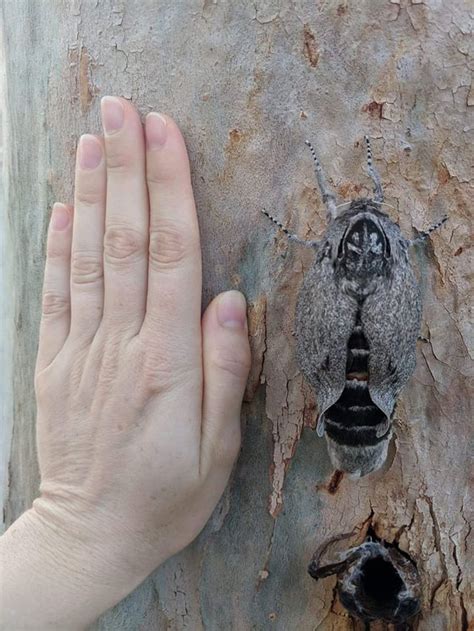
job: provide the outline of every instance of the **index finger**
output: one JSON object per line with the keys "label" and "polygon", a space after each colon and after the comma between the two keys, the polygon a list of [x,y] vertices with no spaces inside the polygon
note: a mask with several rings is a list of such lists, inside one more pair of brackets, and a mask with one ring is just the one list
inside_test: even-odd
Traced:
{"label": "index finger", "polygon": [[181,341],[200,351],[201,315],[201,254],[198,223],[191,182],[188,157],[183,138],[177,126],[171,118],[153,112],[146,117],[146,176],[150,201],[148,288],[146,311],[142,331],[165,331],[169,334],[175,330],[179,335]]}

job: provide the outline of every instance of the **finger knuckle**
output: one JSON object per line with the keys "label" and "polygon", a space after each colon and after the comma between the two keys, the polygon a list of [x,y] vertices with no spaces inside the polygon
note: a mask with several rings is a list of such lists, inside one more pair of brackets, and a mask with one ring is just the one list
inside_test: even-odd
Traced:
{"label": "finger knuckle", "polygon": [[104,240],[104,254],[105,258],[108,263],[126,263],[144,254],[146,247],[145,238],[139,231],[133,228],[125,226],[109,226],[106,230]]}
{"label": "finger knuckle", "polygon": [[177,363],[167,356],[158,357],[153,361],[145,362],[142,369],[143,383],[149,393],[162,393],[170,391],[186,381],[185,371],[181,369]]}
{"label": "finger knuckle", "polygon": [[230,350],[222,349],[214,352],[213,356],[211,358],[211,362],[217,370],[226,373],[235,378],[242,380],[247,378],[248,373],[250,366],[250,361],[249,354],[242,349],[238,349]]}
{"label": "finger knuckle", "polygon": [[196,371],[187,358],[185,352],[178,352],[174,345],[165,340],[157,333],[157,340],[150,340],[149,336],[137,337],[131,355],[133,364],[140,375],[140,387],[146,391],[147,396],[170,391],[179,386],[186,384],[195,379]]}
{"label": "finger knuckle", "polygon": [[44,316],[49,317],[65,314],[69,309],[69,298],[65,295],[52,290],[47,290],[43,293],[42,300],[42,312]]}
{"label": "finger knuckle", "polygon": [[84,189],[80,186],[76,193],[76,198],[75,205],[88,206],[96,206],[100,204],[102,200],[102,195],[100,191],[92,189]]}
{"label": "finger knuckle", "polygon": [[100,255],[96,253],[74,252],[71,259],[71,279],[72,283],[77,285],[86,284],[92,284],[102,279],[103,275],[103,270],[102,259]]}
{"label": "finger knuckle", "polygon": [[150,232],[150,239],[149,254],[151,263],[160,269],[174,268],[180,265],[192,252],[195,245],[184,226],[168,221],[163,221]]}
{"label": "finger knuckle", "polygon": [[164,184],[168,184],[176,179],[176,174],[175,170],[170,169],[163,165],[149,164],[147,167],[147,180],[149,185],[155,185],[160,186]]}
{"label": "finger knuckle", "polygon": [[65,243],[50,237],[48,240],[47,249],[47,258],[51,260],[56,260],[60,262],[68,260],[70,256],[70,249]]}
{"label": "finger knuckle", "polygon": [[106,151],[107,170],[113,174],[131,173],[134,169],[135,158],[133,154],[124,150],[121,144],[115,142],[116,139],[108,141]]}

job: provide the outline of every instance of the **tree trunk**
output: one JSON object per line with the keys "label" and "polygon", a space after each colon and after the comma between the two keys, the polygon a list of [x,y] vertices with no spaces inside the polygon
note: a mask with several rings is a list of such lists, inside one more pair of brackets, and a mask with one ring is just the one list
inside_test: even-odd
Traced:
{"label": "tree trunk", "polygon": [[[472,505],[468,498],[470,424],[472,416],[466,379],[469,367],[468,201],[472,204],[473,89],[469,72],[474,60],[469,56],[472,4],[458,0],[447,2],[404,0],[295,0],[154,0],[74,0],[67,1],[3,0],[3,35],[6,68],[5,121],[6,203],[9,227],[8,251],[15,289],[6,299],[13,302],[13,425],[4,516],[7,526],[30,506],[38,491],[33,373],[37,343],[46,228],[53,201],[72,202],[75,147],[81,133],[99,131],[99,99],[110,93],[130,99],[143,115],[154,109],[170,113],[182,128],[190,152],[203,246],[203,308],[216,293],[235,286],[249,298],[253,364],[243,411],[244,438],[241,455],[230,485],[204,532],[195,543],[161,567],[131,595],[100,619],[96,630],[343,630],[364,628],[348,616],[335,595],[335,578],[314,581],[306,572],[314,551],[336,536],[349,532],[348,546],[360,542],[370,526],[379,537],[395,543],[417,563],[422,585],[422,610],[411,628],[426,631],[468,629],[472,614],[472,564],[468,552]],[[317,238],[325,227],[325,214],[304,139],[314,140],[329,180],[342,200],[371,194],[362,142],[364,133],[371,135],[375,162],[382,176],[389,213],[408,237],[449,213],[449,222],[433,236],[417,261],[425,291],[422,333],[430,342],[419,344],[416,370],[397,407],[396,436],[385,469],[358,481],[333,476],[324,441],[312,431],[316,414],[313,396],[296,368],[292,328],[297,291],[313,254],[288,243],[259,212],[264,207],[302,237]]]}

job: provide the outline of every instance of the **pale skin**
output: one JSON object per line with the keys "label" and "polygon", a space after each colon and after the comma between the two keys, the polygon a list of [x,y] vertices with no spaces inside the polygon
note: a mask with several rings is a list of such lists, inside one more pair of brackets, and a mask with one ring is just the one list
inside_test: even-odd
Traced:
{"label": "pale skin", "polygon": [[55,204],[49,229],[43,295],[43,305],[35,379],[37,406],[37,442],[41,479],[40,494],[31,507],[0,537],[0,629],[82,630],[141,583],[161,563],[190,543],[203,528],[226,486],[240,447],[240,408],[250,365],[245,298],[235,290],[216,296],[201,318],[201,255],[198,224],[185,145],[179,129],[169,117],[151,113],[143,126],[137,110],[123,98],[107,97],[101,102],[104,136],[81,136],[77,154],[74,206]]}

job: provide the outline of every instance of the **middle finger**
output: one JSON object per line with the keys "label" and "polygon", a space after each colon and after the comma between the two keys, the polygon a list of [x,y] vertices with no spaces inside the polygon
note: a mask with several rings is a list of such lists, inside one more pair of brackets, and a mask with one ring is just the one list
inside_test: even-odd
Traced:
{"label": "middle finger", "polygon": [[146,304],[148,263],[148,196],[145,177],[145,160],[143,128],[139,115],[133,106],[124,99],[115,97],[104,97],[101,102],[102,119],[104,128],[107,170],[107,182],[106,221],[104,243],[104,320],[111,322],[113,327],[128,330],[134,335],[139,331],[144,317]]}

